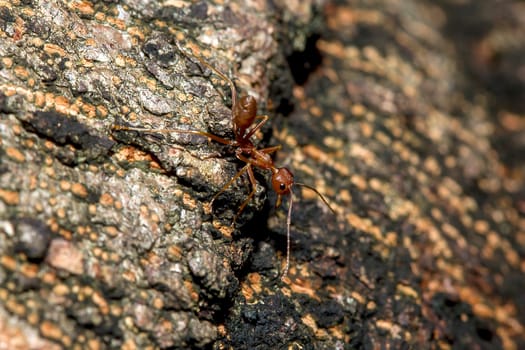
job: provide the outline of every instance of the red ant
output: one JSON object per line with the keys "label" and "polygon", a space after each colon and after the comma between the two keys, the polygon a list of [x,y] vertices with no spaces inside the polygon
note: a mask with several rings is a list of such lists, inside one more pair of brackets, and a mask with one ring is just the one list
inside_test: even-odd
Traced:
{"label": "red ant", "polygon": [[[255,98],[249,95],[238,98],[235,86],[232,80],[198,56],[194,56],[205,66],[227,82],[230,87],[232,99],[232,121],[235,140],[229,140],[207,132],[195,130],[167,129],[156,129],[138,128],[114,125],[113,130],[128,130],[164,133],[180,133],[200,135],[225,145],[235,147],[235,156],[246,164],[243,168],[236,173],[214,196],[210,202],[210,206],[219,195],[227,189],[237,179],[246,172],[252,187],[251,191],[239,208],[233,220],[232,225],[256,193],[257,182],[253,171],[253,167],[271,171],[272,175],[271,181],[273,189],[277,194],[276,207],[280,206],[283,195],[290,195],[290,199],[286,223],[287,229],[286,263],[281,279],[287,275],[290,262],[290,236],[291,216],[293,204],[293,195],[292,188],[296,185],[305,187],[315,192],[335,215],[335,212],[318,190],[306,184],[295,182],[292,172],[284,167],[276,167],[270,155],[280,149],[281,145],[257,149],[250,138],[267,122],[269,116],[257,116],[257,104]],[[256,120],[260,120],[257,124],[253,125]]]}

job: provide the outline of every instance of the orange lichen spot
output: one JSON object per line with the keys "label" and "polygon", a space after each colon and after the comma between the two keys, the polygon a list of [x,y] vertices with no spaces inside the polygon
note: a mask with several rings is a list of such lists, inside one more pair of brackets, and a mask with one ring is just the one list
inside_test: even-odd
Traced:
{"label": "orange lichen spot", "polygon": [[122,316],[124,310],[123,309],[121,305],[111,304],[110,307],[110,314],[113,316],[118,317]]}
{"label": "orange lichen spot", "polygon": [[63,228],[61,228],[60,230],[59,228],[58,234],[67,240],[71,240],[72,238],[72,232]]}
{"label": "orange lichen spot", "polygon": [[119,263],[121,260],[121,259],[120,255],[116,252],[113,252],[109,253],[109,261],[111,261],[115,263]]}
{"label": "orange lichen spot", "polygon": [[59,284],[55,285],[52,290],[52,292],[58,296],[64,296],[68,295],[71,292],[70,287],[62,283]]}
{"label": "orange lichen spot", "polygon": [[374,190],[375,191],[382,193],[389,193],[390,191],[390,189],[388,185],[377,178],[375,177],[371,177],[373,178],[370,178],[368,182],[369,182],[370,188]]}
{"label": "orange lichen spot", "polygon": [[490,227],[488,222],[484,220],[476,220],[474,224],[474,230],[479,234],[486,234],[488,231]]}
{"label": "orange lichen spot", "polygon": [[323,113],[320,107],[316,105],[310,107],[309,111],[311,115],[317,117],[321,117]]}
{"label": "orange lichen spot", "polygon": [[319,49],[320,50],[325,53],[332,56],[340,58],[344,58],[344,48],[342,44],[338,42],[327,41],[325,40],[320,40],[317,45]]}
{"label": "orange lichen spot", "polygon": [[351,111],[352,115],[359,117],[360,117],[364,116],[366,112],[366,108],[363,105],[359,104],[354,104],[353,106],[352,104]]}
{"label": "orange lichen spot", "polygon": [[388,320],[377,320],[376,325],[377,327],[385,330],[392,331],[392,330],[395,325],[392,321]]}
{"label": "orange lichen spot", "polygon": [[149,210],[147,206],[145,205],[141,205],[139,208],[140,215],[144,217],[147,217],[149,214]]}
{"label": "orange lichen spot", "polygon": [[344,144],[342,140],[336,137],[331,136],[327,136],[323,138],[323,144],[333,149],[338,151],[341,150],[344,146]]}
{"label": "orange lichen spot", "polygon": [[67,56],[65,50],[61,47],[57,45],[48,43],[46,43],[43,48],[46,53],[50,55],[57,55],[61,57]]}
{"label": "orange lichen spot", "polygon": [[39,269],[38,265],[29,263],[26,263],[22,265],[20,269],[21,273],[26,277],[31,278],[36,278],[39,271]]}
{"label": "orange lichen spot", "polygon": [[521,262],[521,259],[518,253],[509,246],[504,249],[505,255],[505,257],[508,263],[512,266],[518,269]]}
{"label": "orange lichen spot", "polygon": [[[55,169],[52,167],[48,167],[44,169],[45,174],[52,178],[55,178],[56,174]],[[47,182],[46,184],[46,189],[47,187]],[[44,181],[43,183],[45,183]]]}
{"label": "orange lichen spot", "polygon": [[243,296],[248,303],[252,301],[253,301],[255,292],[251,285],[247,283],[243,283],[241,286],[241,292]]}
{"label": "orange lichen spot", "polygon": [[17,90],[16,87],[10,86],[6,88],[5,88],[3,92],[5,95],[9,97],[13,96],[17,94]]}
{"label": "orange lichen spot", "polygon": [[57,217],[61,219],[64,219],[66,216],[66,212],[65,208],[59,208],[56,212]]}
{"label": "orange lichen spot", "polygon": [[95,291],[92,296],[92,299],[95,305],[97,305],[100,310],[103,313],[101,314],[107,315],[109,312],[109,307],[107,302],[103,297],[98,291]]}
{"label": "orange lichen spot", "polygon": [[395,290],[401,294],[417,299],[419,298],[418,293],[418,292],[411,287],[407,285],[401,284],[398,283]]}
{"label": "orange lichen spot", "polygon": [[12,67],[13,63],[13,62],[12,58],[8,57],[3,57],[1,60],[1,61],[5,68],[10,69]]}
{"label": "orange lichen spot", "polygon": [[64,335],[60,340],[62,344],[63,344],[65,348],[70,348],[70,347],[72,343],[72,339],[68,335]]}
{"label": "orange lichen spot", "polygon": [[183,283],[190,296],[190,297],[194,302],[198,302],[199,298],[199,294],[198,293],[195,289],[192,282],[187,280],[186,279]]}
{"label": "orange lichen spot", "polygon": [[14,66],[14,74],[20,79],[26,80],[29,76],[29,71],[24,67],[20,66],[16,66],[15,68]]}
{"label": "orange lichen spot", "polygon": [[53,164],[53,158],[49,157],[46,157],[44,160],[44,164],[48,166],[54,165]]}
{"label": "orange lichen spot", "polygon": [[99,237],[97,233],[95,232],[91,232],[89,235],[89,240],[93,241],[93,242],[97,241]]}
{"label": "orange lichen spot", "polygon": [[233,234],[234,228],[230,225],[226,225],[222,224],[219,220],[213,220],[212,224],[214,228],[221,232],[221,233],[224,237],[231,238],[232,234]]}
{"label": "orange lichen spot", "polygon": [[96,110],[95,106],[86,103],[81,106],[81,110],[87,117],[92,118],[96,117]]}
{"label": "orange lichen spot", "polygon": [[94,17],[97,21],[101,22],[105,22],[106,20],[106,13],[100,12],[96,12],[98,13],[95,13]]}
{"label": "orange lichen spot", "polygon": [[87,16],[92,16],[94,13],[94,9],[92,3],[88,1],[82,0],[76,0],[69,4],[71,9],[77,12],[82,15]]}
{"label": "orange lichen spot", "polygon": [[98,173],[99,171],[99,169],[97,165],[90,164],[89,166],[88,164],[88,171],[94,173]]}
{"label": "orange lichen spot", "polygon": [[142,30],[138,27],[129,27],[128,29],[127,27],[127,32],[134,37],[138,38],[141,42],[144,41],[145,37],[145,36]]}
{"label": "orange lichen spot", "polygon": [[88,193],[87,189],[86,188],[83,184],[79,183],[73,183],[71,187],[71,192],[75,195],[79,197],[83,198],[87,197]]}
{"label": "orange lichen spot", "polygon": [[27,318],[28,323],[34,326],[35,326],[40,322],[40,318],[39,314],[35,312],[31,312],[26,316]]}
{"label": "orange lichen spot", "polygon": [[153,307],[159,310],[161,310],[164,306],[164,302],[162,298],[157,297],[155,298],[154,298],[152,303]]}
{"label": "orange lichen spot", "polygon": [[366,304],[366,308],[371,311],[377,309],[377,305],[374,301],[370,301]]}
{"label": "orange lichen spot", "polygon": [[260,274],[255,272],[256,273],[250,273],[248,276],[248,280],[252,289],[254,290],[254,292],[258,294],[262,292],[261,276]]}
{"label": "orange lichen spot", "polygon": [[126,23],[124,20],[114,17],[108,17],[107,20],[108,23],[120,30],[125,30],[126,28]]}
{"label": "orange lichen spot", "polygon": [[101,105],[99,105],[96,107],[97,115],[102,118],[106,118],[108,115],[108,110],[105,106]]}
{"label": "orange lichen spot", "polygon": [[173,244],[168,247],[167,252],[169,257],[174,260],[177,261],[181,260],[182,256],[182,250],[180,246]]}
{"label": "orange lichen spot", "polygon": [[33,191],[37,188],[38,184],[38,180],[37,176],[33,175],[32,175],[30,176],[29,177],[29,187],[28,185],[29,190]]}
{"label": "orange lichen spot", "polygon": [[304,153],[308,156],[320,162],[326,162],[329,158],[327,154],[318,147],[313,145],[308,145],[303,148]]}
{"label": "orange lichen spot", "polygon": [[50,322],[50,321],[44,320],[40,325],[40,332],[44,337],[56,340],[60,340],[63,334],[61,329],[56,325]]}
{"label": "orange lichen spot", "polygon": [[2,200],[5,204],[10,205],[18,205],[20,201],[20,197],[18,192],[8,190],[0,189],[0,200]]}
{"label": "orange lichen spot", "polygon": [[88,213],[91,215],[95,215],[97,213],[97,209],[96,205],[92,204],[91,203],[88,207]]}
{"label": "orange lichen spot", "polygon": [[124,56],[120,55],[118,57],[122,58],[124,59],[125,67],[129,68],[133,67],[137,67],[138,64],[136,60],[128,56]]}
{"label": "orange lichen spot", "polygon": [[41,278],[42,282],[47,283],[45,284],[53,285],[56,283],[57,279],[56,274],[53,272],[55,271],[48,271],[44,273]]}
{"label": "orange lichen spot", "polygon": [[70,103],[69,99],[64,96],[56,96],[54,100],[54,102],[55,110],[60,113],[65,114],[69,114],[70,104]]}
{"label": "orange lichen spot", "polygon": [[0,265],[9,270],[14,271],[17,267],[17,262],[14,258],[10,256],[5,255],[1,257],[0,258]]}
{"label": "orange lichen spot", "polygon": [[159,332],[163,332],[161,333],[166,334],[173,332],[173,326],[174,326],[172,322],[168,320],[164,319],[160,319],[157,324],[158,328],[157,328]]}
{"label": "orange lichen spot", "polygon": [[98,257],[96,258],[100,258],[103,252],[102,248],[98,247],[94,247],[92,251],[93,256]]}
{"label": "orange lichen spot", "polygon": [[388,232],[385,236],[383,242],[387,245],[391,247],[396,247],[398,243],[397,238],[398,234],[397,236],[396,232]]}
{"label": "orange lichen spot", "polygon": [[118,210],[121,210],[123,207],[123,203],[121,202],[122,201],[116,200],[114,204],[114,208]]}
{"label": "orange lichen spot", "polygon": [[[17,124],[13,125],[11,130],[12,130],[15,135],[21,135],[23,129],[22,128],[20,125],[15,125]],[[28,145],[29,147],[29,144]]]}
{"label": "orange lichen spot", "polygon": [[87,38],[84,43],[86,46],[90,46],[95,47],[97,46],[97,43],[95,39],[91,38]]}
{"label": "orange lichen spot", "polygon": [[109,253],[107,251],[103,251],[101,258],[102,260],[106,262],[109,261],[109,257],[110,257]]}
{"label": "orange lichen spot", "polygon": [[60,189],[63,191],[69,191],[71,188],[71,184],[70,182],[65,180],[61,180],[59,184]]}
{"label": "orange lichen spot", "polygon": [[45,100],[45,105],[48,107],[53,107],[54,103],[54,95],[51,93],[49,92],[44,94],[45,98],[44,96]]}
{"label": "orange lichen spot", "polygon": [[[282,280],[288,284],[293,293],[300,294],[306,294],[311,298],[319,301],[320,299],[316,293],[317,289],[317,286],[312,285],[310,280],[298,278],[295,278],[293,281],[287,277]],[[293,273],[292,269],[289,271]]]}
{"label": "orange lichen spot", "polygon": [[389,147],[392,141],[392,139],[386,134],[382,131],[376,131],[374,135],[376,140],[377,140],[382,144],[388,147]]}
{"label": "orange lichen spot", "polygon": [[[128,339],[124,341],[121,348],[123,350],[136,350],[139,348],[133,339]],[[90,346],[90,349],[97,349],[95,348]],[[133,322],[132,320],[131,322]]]}
{"label": "orange lichen spot", "polygon": [[493,308],[483,303],[479,302],[472,304],[472,310],[474,314],[478,317],[486,319],[489,319],[494,317],[494,312]]}
{"label": "orange lichen spot", "polygon": [[18,150],[17,148],[11,147],[7,147],[5,150],[6,155],[13,160],[20,163],[23,163],[26,159],[23,153]]}
{"label": "orange lichen spot", "polygon": [[133,271],[127,270],[128,271],[124,271],[122,274],[123,279],[132,283],[135,283],[137,279],[137,277],[135,273]]}
{"label": "orange lichen spot", "polygon": [[360,190],[363,191],[367,189],[367,183],[366,179],[362,176],[357,174],[351,175],[350,182]]}
{"label": "orange lichen spot", "polygon": [[44,107],[45,103],[45,95],[41,91],[37,91],[34,95],[34,103],[36,106],[41,108]]}
{"label": "orange lichen spot", "polygon": [[114,198],[109,193],[105,192],[100,197],[99,201],[102,206],[108,207],[113,205],[114,203]]}
{"label": "orange lichen spot", "polygon": [[55,146],[55,145],[52,141],[48,140],[45,140],[43,145],[45,149],[49,150],[53,150]]}
{"label": "orange lichen spot", "polygon": [[6,289],[2,288],[0,288],[0,300],[4,300],[3,301],[7,300],[7,298],[8,298],[10,294],[9,293]]}
{"label": "orange lichen spot", "polygon": [[[24,141],[24,145],[28,148],[34,148],[36,143],[35,144],[35,140],[31,139],[27,139],[25,140]],[[18,128],[18,126],[16,126],[12,128],[15,133],[18,131],[14,131]]]}
{"label": "orange lichen spot", "polygon": [[6,308],[11,312],[19,316],[23,316],[27,313],[26,308],[23,304],[17,302],[13,299],[9,299],[5,305]]}
{"label": "orange lichen spot", "polygon": [[301,317],[302,322],[311,329],[314,333],[318,331],[318,327],[314,318],[311,314],[306,314]]}
{"label": "orange lichen spot", "polygon": [[[47,200],[48,205],[55,207],[53,206],[56,206],[58,201],[56,197],[52,197]],[[39,186],[40,188],[45,189],[49,186],[48,185],[46,182],[41,182]]]}
{"label": "orange lichen spot", "polygon": [[150,216],[151,221],[155,223],[159,223],[160,222],[160,218],[157,213],[152,212]]}

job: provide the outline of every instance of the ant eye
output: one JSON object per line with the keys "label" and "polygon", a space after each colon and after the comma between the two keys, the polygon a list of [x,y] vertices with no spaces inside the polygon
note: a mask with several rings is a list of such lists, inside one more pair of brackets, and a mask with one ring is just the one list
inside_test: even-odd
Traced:
{"label": "ant eye", "polygon": [[279,186],[279,188],[282,192],[283,191],[286,189],[286,185],[283,183],[282,182]]}

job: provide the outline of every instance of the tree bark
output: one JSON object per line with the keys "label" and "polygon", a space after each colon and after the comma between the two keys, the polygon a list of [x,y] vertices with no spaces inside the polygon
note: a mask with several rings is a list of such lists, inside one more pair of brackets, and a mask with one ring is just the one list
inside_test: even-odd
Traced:
{"label": "tree bark", "polygon": [[[363,5],[352,2],[173,2],[135,1],[111,2],[18,1],[0,4],[0,116],[0,342],[10,348],[215,348],[254,349],[448,348],[496,348],[517,349],[525,347],[523,289],[524,255],[523,86],[523,64],[513,59],[525,52],[519,33],[524,14],[518,2],[503,2],[494,13],[487,5],[410,2]],[[264,169],[257,169],[258,193],[234,223],[234,217],[250,190],[249,180],[241,177],[210,205],[210,201],[244,164],[235,158],[234,149],[197,134],[157,131],[171,129],[198,130],[233,140],[230,85],[196,58],[200,57],[234,81],[240,94],[250,94],[258,100],[260,114],[270,114],[270,122],[253,138],[259,148],[282,144],[273,161],[292,170],[297,182],[308,184],[326,196],[336,215],[311,191],[296,184],[291,222],[291,262],[289,274],[280,280],[286,257],[286,199],[282,208],[274,208],[275,198]],[[114,126],[144,129],[139,132]]]}

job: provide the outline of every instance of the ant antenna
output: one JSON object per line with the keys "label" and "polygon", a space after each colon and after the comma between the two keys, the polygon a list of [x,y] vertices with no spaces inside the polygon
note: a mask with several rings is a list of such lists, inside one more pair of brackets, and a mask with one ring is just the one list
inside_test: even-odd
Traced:
{"label": "ant antenna", "polygon": [[290,263],[290,249],[291,241],[290,236],[291,216],[293,204],[293,193],[291,189],[290,190],[290,198],[288,212],[286,224],[287,226],[287,241],[286,254],[286,258],[285,267],[282,274],[281,279],[285,278],[288,272]]}
{"label": "ant antenna", "polygon": [[[315,192],[323,202],[331,211],[335,216],[337,212],[330,206],[328,202],[324,197],[318,190],[313,187],[303,183],[294,182],[289,188],[289,192],[290,196],[289,205],[286,224],[287,226],[287,236],[286,259],[285,266],[283,272],[281,276],[281,280],[286,277],[289,269],[290,261],[290,250],[291,240],[290,236],[291,218],[293,203],[293,194],[292,187],[295,185],[302,186],[311,190]],[[279,206],[281,202],[281,196],[279,195],[275,206]]]}
{"label": "ant antenna", "polygon": [[316,193],[319,197],[324,203],[331,211],[335,216],[336,214],[335,210],[330,206],[330,205],[323,195],[315,188],[309,185],[302,183],[295,182],[294,185],[302,186],[311,190]]}

